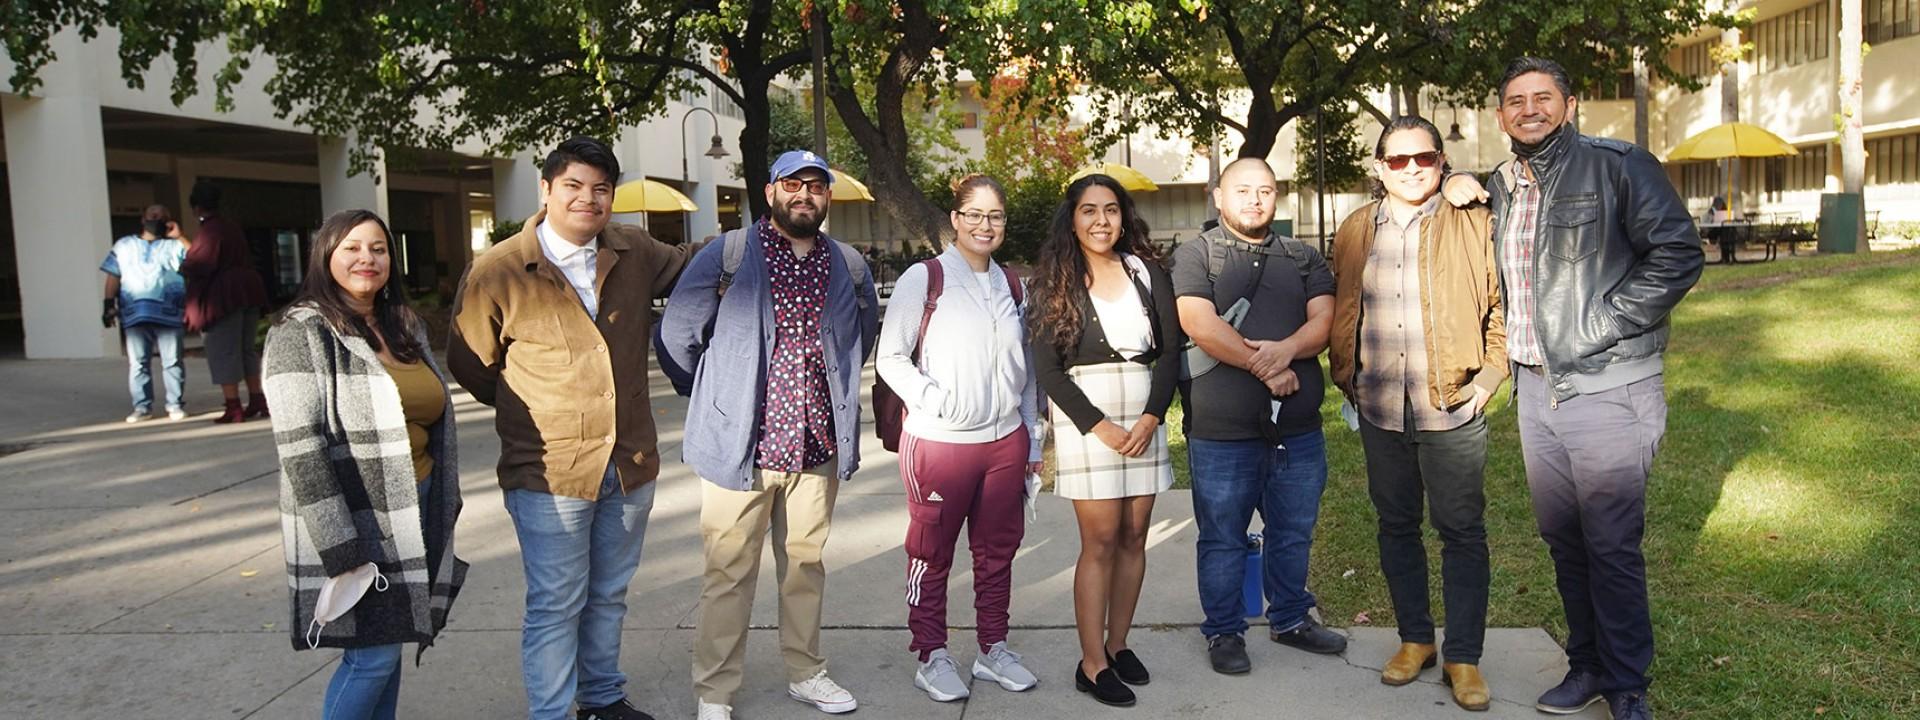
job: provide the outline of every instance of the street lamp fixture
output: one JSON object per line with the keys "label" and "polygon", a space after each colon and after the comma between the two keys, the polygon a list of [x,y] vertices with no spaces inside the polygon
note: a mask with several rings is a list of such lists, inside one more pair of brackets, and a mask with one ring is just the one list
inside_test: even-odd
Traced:
{"label": "street lamp fixture", "polygon": [[697,111],[706,113],[714,124],[715,132],[712,136],[710,148],[704,154],[707,158],[722,159],[728,157],[729,153],[725,148],[721,137],[718,133],[718,117],[705,107],[693,106],[682,116],[681,141],[681,148],[683,152],[682,163],[682,178],[683,184],[690,181],[689,164],[686,148],[686,138],[687,122],[691,115]]}
{"label": "street lamp fixture", "polygon": [[1457,142],[1465,140],[1464,136],[1461,132],[1458,117],[1457,106],[1450,106],[1453,118],[1449,131],[1445,139],[1449,142]]}

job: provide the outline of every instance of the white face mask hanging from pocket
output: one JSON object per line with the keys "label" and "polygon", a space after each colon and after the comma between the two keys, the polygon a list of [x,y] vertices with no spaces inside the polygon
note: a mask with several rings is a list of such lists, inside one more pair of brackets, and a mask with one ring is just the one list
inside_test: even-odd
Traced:
{"label": "white face mask hanging from pocket", "polygon": [[377,592],[385,592],[390,584],[373,563],[366,563],[342,575],[329,578],[320,590],[314,613],[314,619],[304,634],[310,648],[317,648],[323,627],[349,612],[370,588]]}

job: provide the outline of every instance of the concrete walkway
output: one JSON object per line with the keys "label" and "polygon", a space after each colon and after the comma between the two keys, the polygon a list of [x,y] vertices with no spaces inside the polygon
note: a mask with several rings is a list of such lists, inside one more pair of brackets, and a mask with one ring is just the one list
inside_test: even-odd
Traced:
{"label": "concrete walkway", "polygon": [[[0,538],[0,718],[315,718],[338,651],[292,652],[277,512],[277,467],[267,422],[214,426],[218,397],[200,360],[188,362],[190,421],[127,424],[122,361],[0,361]],[[1531,700],[1565,673],[1562,652],[1541,629],[1492,630],[1483,666],[1497,696],[1491,712],[1474,714],[1454,708],[1434,669],[1402,689],[1380,685],[1376,670],[1398,643],[1392,629],[1356,628],[1345,658],[1314,656],[1260,640],[1261,628],[1250,634],[1254,673],[1230,678],[1207,669],[1194,588],[1192,510],[1187,492],[1169,492],[1155,510],[1147,583],[1132,644],[1156,675],[1133,710],[1106,709],[1072,691],[1071,665],[1078,657],[1070,599],[1077,539],[1067,503],[1045,497],[1016,564],[1012,642],[1043,680],[1040,688],[1019,695],[979,682],[970,702],[936,705],[913,687],[902,590],[904,507],[892,455],[881,450],[868,430],[865,467],[841,494],[828,553],[830,576],[824,642],[836,678],[859,696],[864,718],[1026,718],[1086,715],[1145,718],[1538,718]],[[498,447],[488,408],[456,395],[465,501],[457,552],[474,565],[448,630],[420,667],[405,669],[403,718],[512,718],[525,716],[517,653],[523,586],[516,542],[492,475]],[[622,660],[635,704],[663,719],[693,716],[689,663],[700,566],[697,481],[677,461],[665,465],[641,567],[630,594]],[[785,698],[777,641],[771,562],[765,563],[745,686],[735,714],[746,720],[824,717]],[[972,660],[971,577],[962,551],[951,582],[953,646],[964,666]],[[656,377],[654,398],[665,456],[676,461],[684,404]],[[1580,717],[1605,717],[1599,704]]]}

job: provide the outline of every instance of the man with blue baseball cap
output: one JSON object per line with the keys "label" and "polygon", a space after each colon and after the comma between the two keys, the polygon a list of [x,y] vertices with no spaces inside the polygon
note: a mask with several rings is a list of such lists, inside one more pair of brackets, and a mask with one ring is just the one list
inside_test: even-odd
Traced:
{"label": "man with blue baseball cap", "polygon": [[662,369],[680,393],[691,395],[682,444],[684,460],[704,481],[700,522],[706,560],[692,667],[699,720],[730,720],[732,699],[744,683],[743,660],[762,548],[771,529],[779,590],[779,629],[790,698],[829,713],[849,713],[858,707],[853,696],[829,677],[819,641],[825,578],[822,556],[840,483],[849,480],[859,465],[860,375],[878,333],[877,297],[863,256],[819,231],[828,211],[832,176],[824,160],[810,151],[791,151],[776,158],[765,191],[770,214],[699,251],[683,273],[661,321],[657,348]]}

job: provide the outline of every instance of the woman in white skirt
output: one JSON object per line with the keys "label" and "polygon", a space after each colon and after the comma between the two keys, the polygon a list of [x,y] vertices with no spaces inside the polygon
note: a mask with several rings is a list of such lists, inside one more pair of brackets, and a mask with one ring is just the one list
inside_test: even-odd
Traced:
{"label": "woman in white skirt", "polygon": [[1083,656],[1075,669],[1076,688],[1109,705],[1131,706],[1136,699],[1128,685],[1146,685],[1151,675],[1126,643],[1145,572],[1145,544],[1155,495],[1171,487],[1173,476],[1162,420],[1176,390],[1179,350],[1183,343],[1169,276],[1157,261],[1145,227],[1125,189],[1111,177],[1095,173],[1070,184],[1041,248],[1032,281],[1028,328],[1038,383],[1050,400],[1054,429],[1056,493],[1073,501],[1082,545],[1073,583],[1076,623]]}

